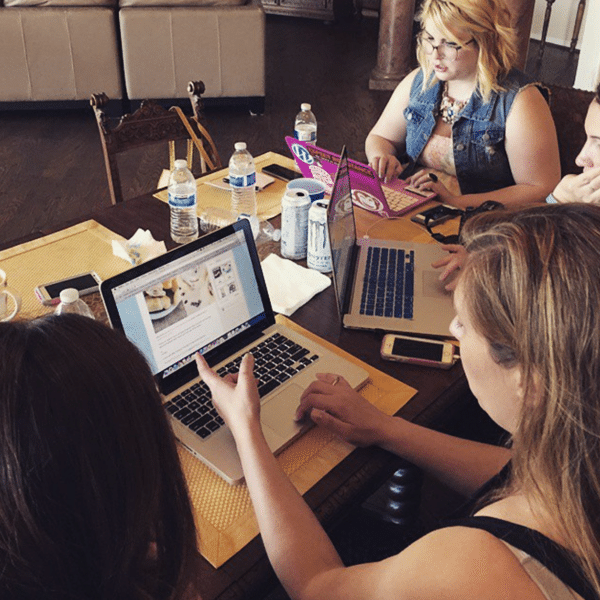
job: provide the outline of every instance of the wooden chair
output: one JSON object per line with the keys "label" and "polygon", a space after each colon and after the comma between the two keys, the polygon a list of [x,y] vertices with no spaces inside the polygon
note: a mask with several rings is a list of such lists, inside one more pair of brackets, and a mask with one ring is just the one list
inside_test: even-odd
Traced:
{"label": "wooden chair", "polygon": [[549,85],[550,95],[550,108],[556,125],[560,157],[562,175],[580,173],[581,169],[575,165],[575,159],[580,152],[586,140],[584,125],[589,106],[594,96],[594,92],[554,85]]}
{"label": "wooden chair", "polygon": [[[136,111],[116,119],[110,117],[104,112],[110,99],[103,93],[92,95],[90,101],[95,113],[103,150],[112,204],[123,201],[123,194],[117,157],[128,151],[162,142],[169,142],[169,167],[172,171],[175,158],[175,143],[180,140],[187,140],[187,153],[188,167],[192,170],[192,158],[195,148],[200,154],[200,174],[204,174],[223,167],[214,143],[205,126],[201,95],[205,89],[203,82],[189,82],[188,93],[192,106],[194,116],[188,119],[177,105],[167,109],[150,100],[144,100]],[[151,183],[154,190],[160,172],[156,172],[156,177]]]}

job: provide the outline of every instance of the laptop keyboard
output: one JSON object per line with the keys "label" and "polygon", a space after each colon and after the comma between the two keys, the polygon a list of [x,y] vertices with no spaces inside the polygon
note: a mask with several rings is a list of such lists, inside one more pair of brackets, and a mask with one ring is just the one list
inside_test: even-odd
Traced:
{"label": "laptop keyboard", "polygon": [[413,319],[414,279],[414,251],[405,251],[400,249],[369,247],[367,255],[366,270],[361,299],[360,315],[390,317],[409,319]]}
{"label": "laptop keyboard", "polygon": [[422,204],[424,199],[421,197],[411,195],[401,190],[392,189],[387,187],[382,187],[383,191],[387,201],[388,205],[392,211],[397,212],[406,211],[415,205]]}
{"label": "laptop keyboard", "polygon": [[[251,349],[255,361],[254,374],[257,380],[259,393],[261,398],[293,377],[319,358],[319,356],[292,340],[279,333],[275,333]],[[202,438],[206,438],[225,424],[212,404],[210,391],[204,382],[198,382],[183,391],[165,404],[165,408],[178,420]],[[218,369],[217,373],[221,376],[239,372],[242,355]]]}

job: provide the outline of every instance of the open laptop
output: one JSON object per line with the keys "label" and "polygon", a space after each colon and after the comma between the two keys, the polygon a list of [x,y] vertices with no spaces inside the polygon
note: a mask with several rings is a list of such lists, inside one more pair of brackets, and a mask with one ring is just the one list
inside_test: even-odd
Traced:
{"label": "open laptop", "polygon": [[[353,200],[354,204],[370,212],[374,212],[384,217],[393,217],[401,215],[436,197],[435,193],[427,191],[421,191],[408,185],[406,181],[396,178],[383,184],[373,169],[368,165],[349,159],[349,166]],[[288,136],[286,141],[298,167],[304,177],[318,179],[326,185],[327,193],[331,193],[340,158],[338,154]]]}
{"label": "open laptop", "polygon": [[422,244],[364,238],[357,242],[350,171],[345,146],[340,159],[327,214],[327,222],[332,255],[333,277],[339,312],[345,327],[387,330],[448,337],[448,329],[454,313],[451,295],[444,288],[444,283],[439,281],[439,272],[431,267],[431,263],[445,255],[438,244]]}
{"label": "open laptop", "polygon": [[331,372],[343,375],[354,388],[367,381],[368,372],[285,326],[276,324],[249,223],[245,218],[102,282],[100,290],[111,324],[122,331],[142,352],[150,365],[178,440],[196,456],[230,483],[241,482],[243,475],[233,436],[213,407],[207,386],[199,378],[193,355],[199,351],[220,374],[237,371],[244,353],[252,350],[256,362],[254,372],[262,399],[261,422],[269,445],[274,452],[280,451],[303,431],[294,418],[301,393],[315,378],[316,372]]}

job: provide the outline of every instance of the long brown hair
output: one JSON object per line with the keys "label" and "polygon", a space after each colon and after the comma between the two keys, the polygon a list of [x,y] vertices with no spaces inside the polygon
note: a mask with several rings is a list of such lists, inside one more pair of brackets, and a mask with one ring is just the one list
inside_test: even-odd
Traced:
{"label": "long brown hair", "polygon": [[468,221],[462,234],[470,255],[460,280],[467,310],[475,328],[488,340],[494,361],[509,368],[517,364],[522,370],[525,397],[518,424],[513,435],[513,479],[510,489],[520,489],[535,501],[569,548],[576,553],[591,584],[600,593],[600,359],[600,207],[588,204],[556,204],[500,214],[489,213]]}
{"label": "long brown hair", "polygon": [[88,318],[63,314],[29,322],[0,323],[0,597],[24,599],[173,599],[183,597],[196,540],[193,518],[174,440],[147,364],[139,352],[124,336]]}

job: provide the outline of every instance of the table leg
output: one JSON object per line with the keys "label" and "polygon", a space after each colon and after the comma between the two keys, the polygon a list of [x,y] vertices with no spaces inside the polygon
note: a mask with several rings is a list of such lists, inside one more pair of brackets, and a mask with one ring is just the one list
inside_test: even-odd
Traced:
{"label": "table leg", "polygon": [[410,72],[413,51],[412,38],[412,30],[414,14],[414,0],[381,0],[377,64],[371,74],[368,87],[373,90],[393,90],[400,81]]}

